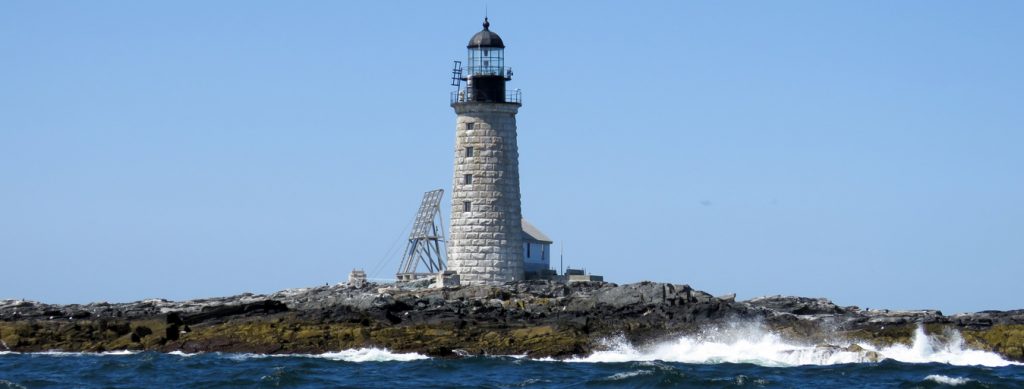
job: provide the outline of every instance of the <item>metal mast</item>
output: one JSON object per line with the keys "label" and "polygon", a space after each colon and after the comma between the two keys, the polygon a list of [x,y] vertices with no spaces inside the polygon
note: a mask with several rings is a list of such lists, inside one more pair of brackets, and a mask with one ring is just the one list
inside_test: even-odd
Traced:
{"label": "metal mast", "polygon": [[[446,258],[445,237],[440,210],[440,203],[444,192],[442,188],[425,193],[415,219],[403,257],[396,275],[398,281],[408,281],[431,276],[446,269]],[[426,272],[418,272],[418,267],[420,264],[424,265]]]}

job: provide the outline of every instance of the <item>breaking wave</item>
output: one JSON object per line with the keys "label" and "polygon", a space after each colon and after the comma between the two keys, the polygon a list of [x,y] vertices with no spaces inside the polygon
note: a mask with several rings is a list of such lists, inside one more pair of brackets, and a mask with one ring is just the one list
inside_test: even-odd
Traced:
{"label": "breaking wave", "polygon": [[1013,365],[1019,365],[1019,363],[1008,361],[996,353],[966,348],[963,339],[958,332],[951,333],[949,340],[945,342],[927,335],[922,327],[918,327],[914,334],[913,341],[910,346],[899,344],[884,348],[879,352],[886,358],[908,363],[942,363],[959,366],[975,366],[998,367]]}
{"label": "breaking wave", "polygon": [[736,326],[716,332],[711,336],[684,336],[675,340],[646,347],[637,347],[623,338],[617,338],[606,341],[607,350],[597,351],[589,356],[569,359],[568,362],[616,362],[659,361],[704,364],[727,363],[746,363],[772,367],[876,362],[885,359],[908,363],[941,363],[959,366],[976,366],[997,367],[1020,364],[1005,360],[996,353],[966,348],[962,338],[958,332],[949,333],[946,341],[927,335],[920,326],[915,332],[911,346],[899,344],[881,348],[864,343],[849,343],[834,345],[805,345],[786,342],[777,334],[768,331],[757,325],[749,324]]}

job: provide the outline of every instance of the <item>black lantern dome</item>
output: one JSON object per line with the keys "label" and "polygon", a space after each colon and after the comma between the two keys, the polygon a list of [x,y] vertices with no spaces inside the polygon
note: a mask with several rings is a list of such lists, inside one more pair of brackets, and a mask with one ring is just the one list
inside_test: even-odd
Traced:
{"label": "black lantern dome", "polygon": [[481,48],[485,47],[494,48],[503,48],[505,47],[502,40],[499,35],[489,30],[490,23],[485,16],[482,30],[474,35],[469,41],[466,48]]}

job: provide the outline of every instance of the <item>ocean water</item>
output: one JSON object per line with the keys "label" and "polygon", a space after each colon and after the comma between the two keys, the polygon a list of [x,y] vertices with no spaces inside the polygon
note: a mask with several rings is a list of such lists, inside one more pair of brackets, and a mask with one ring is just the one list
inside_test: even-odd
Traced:
{"label": "ocean water", "polygon": [[[335,387],[358,388],[439,387],[519,388],[576,387],[630,388],[635,387],[754,387],[927,388],[946,387],[969,388],[1024,388],[1024,366],[1003,359],[995,354],[965,348],[955,333],[939,341],[918,331],[912,345],[873,349],[861,344],[865,351],[848,351],[838,348],[788,344],[775,335],[755,328],[737,328],[714,331],[715,336],[682,338],[641,348],[618,339],[608,339],[607,349],[585,357],[566,360],[532,359],[521,356],[470,357],[455,359],[435,359],[412,353],[398,353],[371,348],[312,355],[275,355],[208,353],[109,352],[100,354],[55,352],[35,353],[0,352],[0,388],[71,388],[82,387],[127,388],[185,387],[206,388],[251,387]],[[875,353],[883,360],[871,362],[867,352]]]}

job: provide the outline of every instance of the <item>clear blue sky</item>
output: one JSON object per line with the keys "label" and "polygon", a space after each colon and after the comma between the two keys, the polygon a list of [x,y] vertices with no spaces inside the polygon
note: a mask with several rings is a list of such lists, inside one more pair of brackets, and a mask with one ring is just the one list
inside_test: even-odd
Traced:
{"label": "clear blue sky", "polygon": [[[506,63],[516,71],[512,86],[524,90],[524,104],[518,117],[524,214],[565,248],[566,261],[620,283],[649,280],[683,283],[717,294],[736,292],[741,299],[770,294],[825,296],[843,304],[877,308],[937,308],[948,312],[1024,308],[1024,52],[1021,2],[850,1],[704,2],[586,2],[490,2],[491,27],[507,42]],[[0,3],[0,298],[25,298],[57,302],[124,301],[155,297],[178,299],[282,289],[342,281],[353,267],[384,268],[370,276],[389,278],[397,267],[397,253],[424,190],[451,187],[455,116],[448,104],[451,61],[464,58],[466,40],[480,28],[484,2],[258,2],[254,1],[98,2],[4,1]]]}

